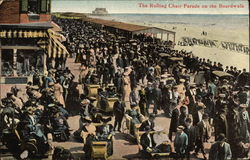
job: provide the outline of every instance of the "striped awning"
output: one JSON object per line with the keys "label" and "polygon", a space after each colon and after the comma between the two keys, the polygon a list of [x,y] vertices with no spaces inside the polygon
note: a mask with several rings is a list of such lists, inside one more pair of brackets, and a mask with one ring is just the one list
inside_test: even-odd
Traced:
{"label": "striped awning", "polygon": [[53,31],[49,29],[48,31],[49,35],[49,41],[47,49],[48,49],[48,56],[52,58],[60,57],[64,57],[64,58],[68,56],[69,54],[69,53],[64,45],[60,42],[58,38],[54,33]]}
{"label": "striped awning", "polygon": [[47,37],[47,33],[45,31],[41,31],[27,30],[0,30],[0,38],[40,38]]}

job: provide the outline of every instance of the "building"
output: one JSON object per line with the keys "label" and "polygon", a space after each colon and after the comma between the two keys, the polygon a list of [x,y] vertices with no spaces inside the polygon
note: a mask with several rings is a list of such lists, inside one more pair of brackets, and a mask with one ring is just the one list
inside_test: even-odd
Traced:
{"label": "building", "polygon": [[133,38],[134,35],[143,34],[156,38],[167,41],[171,40],[174,44],[175,42],[175,32],[159,28],[132,24],[114,21],[110,20],[106,20],[95,18],[83,18],[83,21],[90,23],[101,29],[107,30],[114,34],[118,33],[118,32],[124,36],[125,37]]}
{"label": "building", "polygon": [[107,12],[106,8],[96,8],[93,12],[92,10],[92,15],[99,15],[97,16],[102,15],[107,15],[108,14],[108,10]]}
{"label": "building", "polygon": [[60,31],[60,27],[55,24],[51,22],[51,0],[5,0],[0,3],[0,64],[0,80],[1,84],[23,84],[33,80],[32,79],[35,70],[42,75],[49,69],[53,67],[51,63],[57,59],[63,59],[67,57],[68,53],[66,49],[60,41],[60,34],[55,31]]}

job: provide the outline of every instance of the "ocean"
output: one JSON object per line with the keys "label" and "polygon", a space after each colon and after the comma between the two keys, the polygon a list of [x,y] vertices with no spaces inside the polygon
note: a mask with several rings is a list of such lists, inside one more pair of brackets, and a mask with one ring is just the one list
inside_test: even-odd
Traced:
{"label": "ocean", "polygon": [[248,15],[233,15],[229,14],[229,15],[207,14],[110,14],[106,16],[91,16],[93,17],[102,18],[102,19],[119,21],[123,22],[138,23],[142,24],[143,22],[145,25],[150,24],[170,24],[174,25],[177,24],[181,24],[189,26],[197,25],[203,27],[213,27],[224,28],[229,30],[240,29],[244,31],[248,32],[249,28],[249,19]]}

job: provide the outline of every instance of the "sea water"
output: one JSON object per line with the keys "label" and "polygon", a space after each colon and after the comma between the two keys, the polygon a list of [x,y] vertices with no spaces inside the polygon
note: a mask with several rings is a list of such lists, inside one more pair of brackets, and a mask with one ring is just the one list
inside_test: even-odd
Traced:
{"label": "sea water", "polygon": [[158,23],[165,24],[182,24],[192,26],[192,25],[205,26],[211,26],[230,29],[241,29],[244,31],[248,32],[249,26],[249,19],[248,15],[236,15],[226,14],[222,15],[216,14],[110,14],[106,16],[94,16],[96,17],[108,20],[113,20],[117,21],[126,22],[137,23],[135,22],[148,24],[153,23],[160,24]]}

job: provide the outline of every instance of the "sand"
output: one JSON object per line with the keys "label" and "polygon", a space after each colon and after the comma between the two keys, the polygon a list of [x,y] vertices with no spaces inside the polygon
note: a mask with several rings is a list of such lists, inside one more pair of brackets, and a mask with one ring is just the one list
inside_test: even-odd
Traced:
{"label": "sand", "polygon": [[[202,27],[198,26],[181,24],[149,24],[144,23],[139,25],[145,25],[157,27],[173,31],[177,32],[176,33],[176,44],[177,42],[182,40],[182,37],[189,37],[201,39],[216,40],[218,41],[239,43],[249,46],[249,31],[242,31],[242,29],[234,30],[233,30],[226,28],[221,28],[210,26],[206,26]],[[195,45],[193,46],[182,46],[176,45],[175,49],[183,49],[189,51],[187,52],[192,51],[192,53],[196,56],[203,58],[209,59],[213,61],[219,62],[223,64],[223,67],[229,66],[233,66],[238,68],[236,69],[241,69],[246,68],[247,71],[249,71],[249,55],[239,52],[227,50],[219,48],[213,48]],[[206,31],[207,32],[207,36],[205,36],[201,35],[202,31]],[[173,27],[177,28],[173,30]]]}

